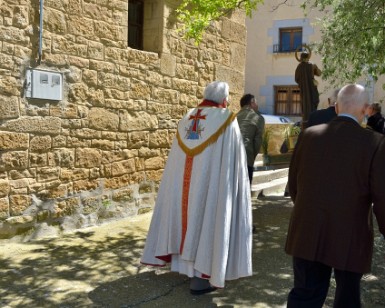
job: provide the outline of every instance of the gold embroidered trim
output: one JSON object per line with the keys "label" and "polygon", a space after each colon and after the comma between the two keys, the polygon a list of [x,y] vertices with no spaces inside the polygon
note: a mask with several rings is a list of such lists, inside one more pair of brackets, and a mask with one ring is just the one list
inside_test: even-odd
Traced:
{"label": "gold embroidered trim", "polygon": [[188,215],[189,199],[189,195],[191,179],[192,174],[193,164],[194,157],[193,157],[186,155],[186,159],[185,164],[183,181],[182,200],[182,237],[180,247],[180,254],[184,253],[183,252],[184,245],[188,224]]}
{"label": "gold embroidered trim", "polygon": [[234,120],[236,118],[236,114],[232,113],[229,117],[214,134],[209,137],[208,139],[198,146],[192,149],[189,148],[184,144],[178,130],[176,135],[178,142],[179,145],[186,155],[193,156],[197,155],[204,151],[206,147],[216,142],[219,137]]}

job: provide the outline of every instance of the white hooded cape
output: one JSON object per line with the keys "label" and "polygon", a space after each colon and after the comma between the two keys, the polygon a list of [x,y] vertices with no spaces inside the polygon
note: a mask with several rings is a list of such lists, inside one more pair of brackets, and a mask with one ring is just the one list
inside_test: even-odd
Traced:
{"label": "white hooded cape", "polygon": [[171,270],[193,277],[194,276],[206,278],[216,287],[224,287],[225,281],[252,275],[252,225],[250,187],[246,163],[246,156],[238,124],[235,115],[226,108],[198,107],[189,111],[183,119],[179,122],[177,136],[173,142],[165,168],[158,194],[156,203],[141,262],[148,265],[162,266],[171,261]]}

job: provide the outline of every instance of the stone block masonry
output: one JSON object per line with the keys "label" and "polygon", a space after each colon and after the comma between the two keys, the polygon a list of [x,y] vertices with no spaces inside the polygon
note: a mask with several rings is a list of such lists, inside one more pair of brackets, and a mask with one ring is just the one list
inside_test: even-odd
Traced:
{"label": "stone block masonry", "polygon": [[[21,0],[0,0],[0,239],[22,234],[38,232],[40,226],[56,226],[58,235],[63,230],[98,224],[104,221],[148,212],[153,208],[159,183],[179,119],[191,108],[200,102],[204,88],[208,82],[219,79],[229,81],[232,101],[237,102],[243,94],[246,35],[243,12],[238,12],[213,24],[199,46],[184,40],[176,29],[181,28],[173,16],[179,0],[144,0],[143,50],[128,48],[128,1],[44,0],[43,21],[42,57],[39,61],[39,1]],[[63,75],[63,100],[58,101],[25,98],[25,71],[30,68],[59,72]],[[235,112],[238,104],[232,103]]]}

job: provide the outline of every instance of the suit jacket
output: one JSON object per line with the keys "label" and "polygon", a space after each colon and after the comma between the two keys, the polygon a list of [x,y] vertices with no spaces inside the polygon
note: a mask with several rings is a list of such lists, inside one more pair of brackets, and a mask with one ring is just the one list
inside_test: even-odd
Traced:
{"label": "suit jacket", "polygon": [[384,118],[383,118],[381,113],[378,112],[368,118],[367,124],[367,128],[369,128],[380,133],[384,133]]}
{"label": "suit jacket", "polygon": [[289,227],[285,250],[290,255],[312,261],[317,261],[337,269],[360,273],[370,272],[371,265],[373,242],[372,209],[376,216],[380,231],[385,236],[385,140],[384,136],[363,128],[355,121],[347,117],[339,116],[327,124],[323,124],[307,128],[300,136],[292,157],[289,172],[289,191],[294,204]]}
{"label": "suit jacket", "polygon": [[307,127],[313,126],[315,125],[327,123],[337,116],[334,106],[331,106],[325,109],[317,110],[311,113],[308,120]]}

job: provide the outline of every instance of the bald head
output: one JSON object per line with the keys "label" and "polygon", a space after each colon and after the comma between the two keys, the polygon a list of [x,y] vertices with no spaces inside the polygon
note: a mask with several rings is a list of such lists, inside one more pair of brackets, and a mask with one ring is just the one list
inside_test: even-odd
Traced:
{"label": "bald head", "polygon": [[367,92],[363,86],[356,84],[348,84],[341,89],[338,94],[336,108],[337,114],[348,114],[353,116],[357,119],[360,124],[364,117],[366,108],[368,107],[369,97]]}

